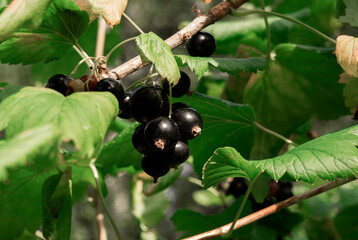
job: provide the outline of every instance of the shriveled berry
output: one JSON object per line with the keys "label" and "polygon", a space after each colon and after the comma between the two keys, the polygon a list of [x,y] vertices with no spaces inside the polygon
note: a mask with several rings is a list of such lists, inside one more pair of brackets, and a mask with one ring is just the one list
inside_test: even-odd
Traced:
{"label": "shriveled berry", "polygon": [[[184,72],[180,71],[181,77],[176,85],[172,87],[172,97],[180,97],[188,93],[188,92],[190,88],[190,84],[191,82],[189,76]],[[163,88],[166,93],[167,94],[169,95],[170,94],[169,89],[170,85],[168,80],[166,78],[163,82]]]}
{"label": "shriveled berry", "polygon": [[188,158],[190,153],[189,150],[189,146],[185,143],[181,141],[178,141],[174,147],[165,152],[166,155],[169,162],[170,167],[175,168],[179,167],[177,166],[185,162]]}
{"label": "shriveled berry", "polygon": [[119,105],[120,113],[119,112],[118,117],[125,119],[130,119],[132,117],[130,113],[129,104],[129,100],[132,94],[132,92],[126,92],[124,93],[125,97],[123,99],[119,101]]}
{"label": "shriveled berry", "polygon": [[85,90],[85,86],[83,82],[79,79],[74,79],[69,82],[67,86],[67,90],[66,95],[69,95],[76,92],[83,92]]}
{"label": "shriveled berry", "polygon": [[214,37],[209,33],[204,31],[201,31],[192,36],[192,38],[188,40],[187,44],[187,48],[188,52],[191,56],[203,57],[207,57],[211,56],[214,52],[216,48],[216,41]]}
{"label": "shriveled berry", "polygon": [[63,74],[57,74],[53,76],[47,81],[47,82],[45,86],[46,88],[50,88],[55,90],[59,92],[64,95],[66,95],[68,83],[72,80],[72,78]]}
{"label": "shriveled berry", "polygon": [[162,115],[168,115],[169,111],[169,102],[167,96],[159,86],[142,86],[135,90],[132,95],[129,101],[130,112],[133,118],[139,122],[148,122]]}
{"label": "shriveled berry", "polygon": [[142,124],[135,128],[132,134],[132,143],[135,149],[139,152],[143,154],[149,154],[154,152],[148,145],[145,140],[144,137],[144,130],[146,126],[146,124]]}
{"label": "shriveled berry", "polygon": [[164,151],[171,148],[175,146],[178,141],[180,137],[179,129],[176,123],[170,118],[165,116],[162,116],[157,118],[150,121],[145,128],[144,132],[144,136],[145,140],[149,146],[153,149],[157,151]]}
{"label": "shriveled berry", "polygon": [[98,82],[98,78],[95,76],[93,74],[89,80],[89,74],[85,74],[87,75],[83,75],[80,79],[84,84],[85,82],[85,90],[88,91],[93,91],[95,87]]}
{"label": "shriveled berry", "polygon": [[141,162],[143,171],[154,178],[154,183],[156,183],[159,177],[163,176],[169,172],[170,168],[169,164],[164,154],[162,153],[153,153],[155,154],[144,155],[142,156],[142,160]]}
{"label": "shriveled berry", "polygon": [[177,124],[180,130],[181,139],[192,139],[198,136],[201,132],[203,125],[203,121],[201,116],[195,109],[191,108],[184,107],[182,108],[178,108],[173,111],[171,117]]}
{"label": "shriveled berry", "polygon": [[118,101],[119,101],[124,98],[124,90],[122,84],[119,83],[119,82],[112,78],[107,78],[99,81],[95,86],[93,90],[96,91],[106,91],[110,92],[114,95],[115,95]]}

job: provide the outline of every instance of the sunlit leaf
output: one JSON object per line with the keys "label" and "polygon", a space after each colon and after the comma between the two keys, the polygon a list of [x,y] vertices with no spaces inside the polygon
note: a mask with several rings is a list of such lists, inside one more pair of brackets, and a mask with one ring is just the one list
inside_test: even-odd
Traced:
{"label": "sunlit leaf", "polygon": [[0,61],[3,63],[20,64],[18,63],[27,64],[36,63],[42,61],[48,62],[49,61],[61,58],[64,53],[74,45],[75,45],[77,40],[86,30],[88,26],[89,20],[87,13],[83,11],[71,0],[53,0],[44,15],[42,23],[39,28],[30,31],[22,29],[14,33],[12,37],[0,44]]}
{"label": "sunlit leaf", "polygon": [[27,129],[50,123],[57,125],[60,129],[62,133],[59,140],[68,142],[72,140],[79,151],[77,156],[79,160],[78,164],[87,165],[91,159],[96,157],[101,148],[108,128],[111,122],[118,113],[118,102],[112,93],[106,92],[87,92],[75,93],[66,97],[52,89],[29,87],[9,86],[1,92],[0,99],[0,129],[6,128],[6,137],[9,138]]}
{"label": "sunlit leaf", "polygon": [[175,85],[180,78],[180,74],[178,66],[170,48],[161,38],[152,32],[146,33],[140,35],[136,38],[137,48],[141,55],[142,61],[149,61],[154,64],[155,68],[162,78],[166,78],[170,83],[175,83]]}
{"label": "sunlit leaf", "polygon": [[240,71],[249,72],[257,72],[257,70],[263,70],[266,65],[266,59],[258,57],[259,58],[225,58],[193,57],[185,55],[176,55],[175,57],[180,67],[187,66],[193,71],[197,74],[199,79],[203,76],[205,72],[209,71],[209,67],[215,68],[222,72],[225,72],[231,74],[236,74]]}
{"label": "sunlit leaf", "polygon": [[337,41],[335,53],[337,57],[337,61],[349,76],[358,77],[358,38],[355,38],[351,36],[344,35],[340,35],[337,39]]}
{"label": "sunlit leaf", "polygon": [[120,23],[122,15],[126,8],[128,0],[72,0],[75,2],[79,5],[82,10],[87,11],[92,22],[95,19],[100,15],[104,18],[108,25],[112,27]]}
{"label": "sunlit leaf", "polygon": [[[45,148],[42,146],[52,144],[56,145],[56,139],[59,135],[57,130],[54,126],[50,125],[42,126],[22,132],[11,139],[7,141],[0,145],[0,180],[6,179],[8,175],[6,170],[11,167],[14,167],[25,164],[28,161],[35,157],[36,157],[36,153],[40,151],[45,155]],[[18,148],[21,147],[21,150]]]}
{"label": "sunlit leaf", "polygon": [[16,31],[21,27],[25,27],[33,28],[37,27],[41,24],[44,13],[52,0],[34,0],[30,1],[22,0],[13,0],[0,15],[0,42],[4,40],[9,37],[12,33]]}

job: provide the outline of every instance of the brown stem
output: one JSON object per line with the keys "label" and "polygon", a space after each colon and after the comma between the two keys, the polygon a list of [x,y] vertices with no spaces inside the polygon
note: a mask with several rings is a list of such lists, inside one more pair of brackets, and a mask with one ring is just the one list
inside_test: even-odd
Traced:
{"label": "brown stem", "polygon": [[[220,3],[212,8],[206,13],[197,17],[185,27],[164,41],[170,46],[171,50],[172,49],[186,42],[193,35],[198,32],[202,29],[220,20],[226,16],[231,13],[231,8],[236,9],[250,0],[236,0],[235,4],[230,1],[225,1]],[[143,63],[139,55],[117,67],[110,72],[114,76],[118,79],[120,79],[141,68],[149,63]]]}
{"label": "brown stem", "polygon": [[107,240],[107,233],[106,229],[104,225],[104,217],[99,201],[98,195],[96,191],[94,189],[92,196],[93,194],[93,201],[94,207],[96,211],[96,220],[99,239],[100,240]]}
{"label": "brown stem", "polygon": [[[327,191],[352,181],[357,178],[352,178],[350,179],[338,179],[334,181],[326,183],[322,185],[287,199],[276,204],[274,204],[261,210],[251,214],[236,221],[234,228],[234,230],[238,229],[242,227],[281,210],[306,199]],[[228,232],[232,223],[230,223],[223,226],[185,239],[183,240],[197,240],[210,239],[222,236],[223,234]]]}

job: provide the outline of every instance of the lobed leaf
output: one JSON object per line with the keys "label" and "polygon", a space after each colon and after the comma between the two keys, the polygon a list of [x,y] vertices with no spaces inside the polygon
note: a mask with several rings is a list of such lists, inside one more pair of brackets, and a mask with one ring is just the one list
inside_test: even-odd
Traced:
{"label": "lobed leaf", "polygon": [[203,76],[205,72],[209,71],[209,67],[213,67],[217,69],[222,72],[225,72],[231,74],[236,74],[240,71],[249,72],[257,72],[257,70],[263,70],[266,65],[266,59],[261,57],[253,58],[225,58],[193,57],[185,55],[176,55],[175,57],[178,64],[181,67],[187,66],[193,71],[197,74],[199,79]]}
{"label": "lobed leaf", "polygon": [[[205,185],[210,186],[225,178],[221,176],[229,176],[237,171],[231,170],[234,162],[241,172],[237,172],[243,176],[255,171],[254,169],[265,171],[271,178],[277,181],[284,177],[290,180],[302,181],[312,183],[318,178],[325,180],[333,180],[337,178],[356,178],[358,175],[358,126],[354,126],[341,131],[325,135],[316,139],[305,143],[289,151],[282,155],[272,158],[254,161],[246,161],[241,157],[237,157],[239,156],[235,149],[229,148],[224,150],[218,149],[215,155],[206,163],[214,165],[208,170],[204,170],[208,175],[204,175]],[[235,154],[227,155],[228,151],[236,153]],[[215,167],[219,173],[214,174]],[[228,171],[224,173],[223,169]]]}
{"label": "lobed leaf", "polygon": [[[290,44],[282,44],[277,46],[274,50],[275,59],[271,61],[267,69],[251,77],[245,89],[243,102],[252,106],[255,110],[256,118],[258,122],[266,127],[287,137],[301,125],[313,117],[323,120],[330,120],[349,113],[344,104],[343,95],[343,85],[337,82],[342,71],[341,67],[338,65],[332,49]],[[256,142],[252,152],[251,159],[260,159],[275,156],[283,145],[282,141],[258,130],[255,139]]]}
{"label": "lobed leaf", "polygon": [[343,23],[347,23],[354,27],[358,27],[358,17],[356,13],[357,13],[358,9],[358,5],[356,1],[357,0],[339,0],[343,2],[346,8],[345,9],[345,14],[341,16],[339,16],[338,20]]}
{"label": "lobed leaf", "polygon": [[18,64],[20,63],[25,64],[37,63],[43,60],[46,62],[61,58],[64,53],[74,45],[76,44],[77,40],[86,30],[88,26],[89,20],[87,13],[80,10],[80,8],[71,0],[53,0],[50,4],[43,17],[42,23],[38,29],[30,31],[30,30],[23,29],[13,34],[13,36],[0,44],[0,60],[3,63]]}
{"label": "lobed leaf", "polygon": [[62,132],[61,136],[59,140],[68,142],[72,140],[79,151],[77,156],[79,160],[77,163],[81,165],[87,165],[91,159],[96,158],[101,148],[108,128],[111,122],[118,112],[118,103],[114,95],[108,92],[87,92],[75,93],[69,96],[65,97],[61,94],[51,89],[43,88],[28,87],[8,86],[0,93],[0,129],[6,128],[6,137],[10,138],[27,129],[32,128],[50,123],[57,125]]}
{"label": "lobed leaf", "polygon": [[250,181],[254,180],[254,178],[260,174],[260,170],[255,167],[251,165],[233,148],[229,147],[219,148],[215,151],[213,155],[205,164],[203,168],[202,182],[205,189],[215,186],[219,183],[228,178],[233,177],[237,177],[244,178]]}
{"label": "lobed leaf", "polygon": [[[0,146],[0,180],[4,180],[8,177],[7,168],[14,167],[25,164],[28,161],[36,157],[36,153],[40,151],[44,154],[45,150],[44,145],[49,145],[51,144],[56,145],[56,138],[58,137],[59,133],[56,128],[52,125],[46,125],[24,131],[17,135],[13,138],[8,141],[3,142]],[[21,151],[19,151],[19,146],[21,147]]]}
{"label": "lobed leaf", "polygon": [[170,48],[162,39],[152,32],[146,33],[140,35],[136,38],[137,48],[140,54],[143,61],[149,61],[154,64],[155,68],[162,78],[166,78],[170,83],[176,83],[180,78],[180,74],[178,66]]}

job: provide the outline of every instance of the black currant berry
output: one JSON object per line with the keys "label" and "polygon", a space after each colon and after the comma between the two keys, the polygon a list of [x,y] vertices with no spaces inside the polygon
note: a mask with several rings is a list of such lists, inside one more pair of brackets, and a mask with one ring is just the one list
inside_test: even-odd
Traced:
{"label": "black currant berry", "polygon": [[129,101],[130,112],[133,118],[139,122],[148,122],[162,115],[169,115],[169,103],[168,98],[162,89],[158,86],[142,86],[135,90],[132,95]]}
{"label": "black currant berry", "polygon": [[190,153],[188,144],[181,141],[178,141],[174,147],[165,152],[165,156],[166,155],[169,162],[170,167],[175,168],[179,167],[177,166],[185,162],[188,158]]}
{"label": "black currant berry", "polygon": [[276,198],[279,202],[287,199],[293,196],[292,189],[292,183],[288,181],[280,181],[276,184],[278,184],[279,189],[276,196],[275,196]]}
{"label": "black currant berry", "polygon": [[132,117],[130,113],[129,104],[129,100],[132,94],[132,92],[126,92],[124,93],[125,97],[123,99],[119,101],[119,105],[120,113],[119,112],[118,117],[125,119],[130,119]]}
{"label": "black currant berry", "polygon": [[178,103],[173,103],[172,106],[172,112],[176,111],[176,109],[183,108],[190,108],[190,106],[186,104],[181,102],[176,102]]}
{"label": "black currant berry", "polygon": [[169,149],[175,146],[178,141],[180,137],[179,129],[176,123],[171,119],[165,116],[162,116],[157,118],[150,121],[145,128],[144,132],[144,136],[145,140],[149,146],[153,149],[157,151],[164,151]]}
{"label": "black currant berry", "polygon": [[194,109],[192,108],[182,107],[184,108],[176,108],[172,113],[171,118],[176,122],[178,126],[180,131],[181,139],[192,139],[198,136],[201,132],[203,124],[203,121],[200,114]]}
{"label": "black currant berry", "polygon": [[149,154],[154,152],[147,144],[144,138],[144,130],[146,126],[146,124],[142,124],[135,128],[132,134],[132,143],[135,149],[139,152],[143,154]]}
{"label": "black currant berry", "polygon": [[[190,80],[189,76],[185,73],[181,71],[180,70],[181,77],[178,82],[173,88],[172,86],[172,97],[180,97],[184,95],[185,94],[187,94],[190,88]],[[169,96],[169,83],[167,79],[166,78],[163,82],[163,88],[167,95],[168,94]]]}
{"label": "black currant berry", "polygon": [[94,91],[106,91],[110,92],[114,95],[115,95],[118,101],[122,100],[124,97],[124,90],[122,84],[119,83],[119,82],[112,78],[107,78],[100,80],[95,86],[93,90]]}
{"label": "black currant berry", "polygon": [[216,48],[216,41],[214,37],[209,33],[207,32],[201,31],[192,36],[192,38],[188,40],[187,44],[187,48],[188,52],[191,56],[203,57],[207,57],[211,56],[214,52]]}
{"label": "black currant berry", "polygon": [[153,153],[155,154],[144,155],[142,156],[142,160],[141,162],[143,171],[154,178],[154,183],[156,183],[159,177],[163,176],[169,172],[170,168],[169,164],[164,154],[160,153]]}
{"label": "black currant berry", "polygon": [[55,90],[59,92],[65,96],[66,95],[68,83],[72,80],[72,78],[63,74],[57,74],[53,76],[47,81],[47,82],[45,86],[46,88],[50,88]]}

